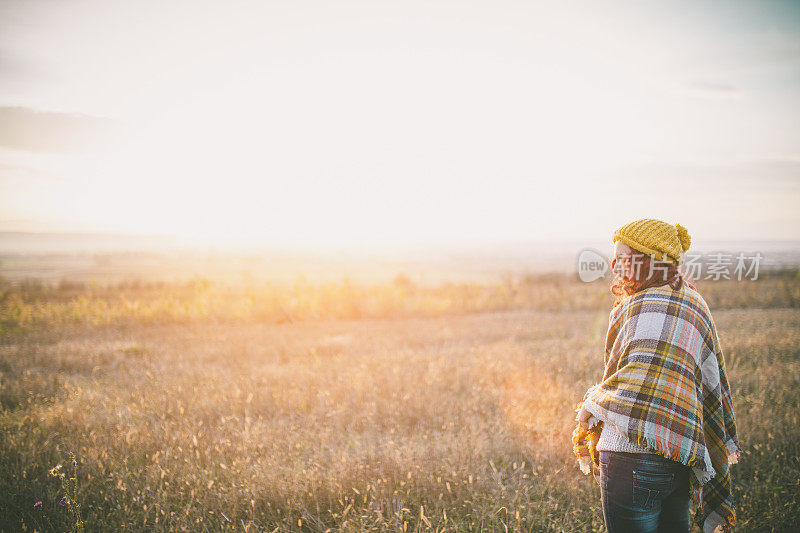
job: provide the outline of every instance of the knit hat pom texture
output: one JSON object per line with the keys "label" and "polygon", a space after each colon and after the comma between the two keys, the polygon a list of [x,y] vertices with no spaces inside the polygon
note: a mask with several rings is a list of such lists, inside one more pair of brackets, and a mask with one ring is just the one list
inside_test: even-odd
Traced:
{"label": "knit hat pom texture", "polygon": [[676,223],[675,226],[677,230],[678,237],[681,243],[684,252],[688,251],[690,247],[691,242],[691,238],[689,234],[687,229],[683,226]]}

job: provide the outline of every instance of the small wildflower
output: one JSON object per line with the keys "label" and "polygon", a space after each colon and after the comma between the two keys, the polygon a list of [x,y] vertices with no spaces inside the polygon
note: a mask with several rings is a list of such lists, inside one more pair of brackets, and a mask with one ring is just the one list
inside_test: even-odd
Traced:
{"label": "small wildflower", "polygon": [[39,507],[43,506],[42,505],[42,501],[38,501],[34,504],[34,508]]}
{"label": "small wildflower", "polygon": [[64,499],[62,499],[58,502],[60,506],[66,506],[67,503],[66,503]]}

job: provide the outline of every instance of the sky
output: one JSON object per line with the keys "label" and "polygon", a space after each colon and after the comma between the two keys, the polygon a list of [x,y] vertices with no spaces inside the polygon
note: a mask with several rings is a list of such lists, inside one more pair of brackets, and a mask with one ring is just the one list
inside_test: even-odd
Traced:
{"label": "sky", "polygon": [[319,246],[603,241],[619,226],[637,218],[657,218],[686,226],[695,240],[800,240],[800,3],[767,1],[672,2],[374,1],[82,1],[0,0],[0,231],[75,231],[173,235],[202,241]]}

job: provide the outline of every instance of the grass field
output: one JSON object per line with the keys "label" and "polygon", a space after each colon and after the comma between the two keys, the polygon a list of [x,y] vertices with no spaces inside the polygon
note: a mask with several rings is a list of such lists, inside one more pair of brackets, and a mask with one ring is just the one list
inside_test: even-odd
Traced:
{"label": "grass field", "polygon": [[[35,284],[3,285],[0,315],[0,531],[65,531],[74,526],[67,508],[79,505],[85,530],[272,531],[456,530],[473,531],[602,531],[598,485],[579,471],[570,451],[575,402],[602,374],[602,349],[611,297],[602,283],[582,284],[569,277],[535,276],[489,284],[454,284],[422,288],[400,275],[394,283],[367,287],[342,282],[324,285],[222,287],[200,280],[187,284],[127,284],[105,287],[65,284],[51,288]],[[800,520],[800,280],[796,272],[782,272],[755,281],[702,283],[699,287],[714,313],[726,359],[744,457],[732,470],[740,531],[791,530]],[[69,505],[58,503],[65,497],[60,478],[49,473],[57,464],[78,483]],[[69,453],[76,456],[77,470],[73,472]]]}

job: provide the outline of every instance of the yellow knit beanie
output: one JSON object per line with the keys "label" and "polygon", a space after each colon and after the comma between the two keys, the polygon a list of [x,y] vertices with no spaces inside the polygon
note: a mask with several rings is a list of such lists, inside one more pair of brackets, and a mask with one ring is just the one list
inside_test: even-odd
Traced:
{"label": "yellow knit beanie", "polygon": [[651,255],[657,260],[675,263],[679,265],[683,263],[685,253],[690,247],[691,239],[686,228],[678,224],[673,225],[656,219],[641,219],[622,226],[614,232],[612,242],[620,241],[641,252]]}

